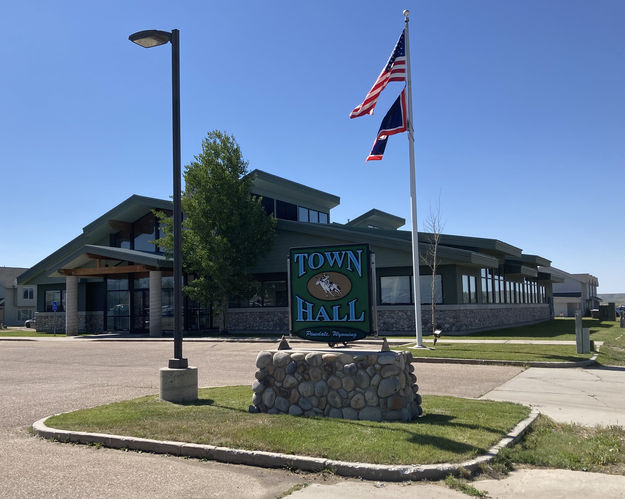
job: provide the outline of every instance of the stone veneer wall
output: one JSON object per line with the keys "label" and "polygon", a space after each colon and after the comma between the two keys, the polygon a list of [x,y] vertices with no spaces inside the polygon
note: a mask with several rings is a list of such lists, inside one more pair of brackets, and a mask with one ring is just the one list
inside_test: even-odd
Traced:
{"label": "stone veneer wall", "polygon": [[355,420],[392,421],[409,421],[422,414],[421,402],[410,352],[371,352],[345,353],[316,351],[274,350],[259,352],[256,362],[257,370],[252,388],[253,394],[250,412],[266,412],[272,414],[288,414],[296,416],[322,416]]}
{"label": "stone veneer wall", "polygon": [[228,314],[228,329],[235,331],[268,331],[280,333],[288,333],[289,327],[288,308],[284,307],[278,308],[268,308],[262,309],[256,308],[252,309],[248,308],[242,309],[229,309]]}
{"label": "stone veneer wall", "polygon": [[[549,304],[518,304],[510,305],[500,304],[472,305],[438,305],[436,309],[437,321],[445,333],[476,331],[542,322],[552,319]],[[236,331],[269,331],[283,334],[288,332],[288,308],[245,309],[230,309],[228,313],[229,329]],[[414,332],[414,306],[378,306],[378,329],[380,334]],[[424,332],[431,332],[431,306],[422,306],[422,327]]]}
{"label": "stone veneer wall", "polygon": [[[41,332],[53,332],[55,329],[57,333],[65,333],[65,312],[35,312],[36,326],[36,331]],[[104,316],[103,312],[96,311],[92,312],[85,312],[78,312],[78,333],[94,333],[103,332],[104,328]]]}
{"label": "stone veneer wall", "polygon": [[[552,319],[549,304],[489,305],[437,305],[436,310],[436,321],[445,333],[477,331],[542,322]],[[414,332],[414,308],[410,306],[395,306],[393,307],[378,307],[378,328],[380,332]],[[422,306],[422,327],[424,332],[431,331],[431,306]]]}

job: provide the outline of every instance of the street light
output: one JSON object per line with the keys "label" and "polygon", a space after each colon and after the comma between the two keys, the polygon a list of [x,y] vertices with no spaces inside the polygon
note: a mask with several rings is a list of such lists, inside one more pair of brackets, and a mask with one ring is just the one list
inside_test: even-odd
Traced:
{"label": "street light", "polygon": [[170,42],[172,46],[172,120],[173,142],[173,190],[174,210],[173,214],[174,240],[174,256],[173,260],[174,270],[174,358],[169,359],[169,369],[188,369],[188,360],[182,357],[182,268],[181,233],[182,210],[181,205],[181,152],[180,129],[180,75],[179,52],[179,30],[175,29],[170,32],[155,30],[146,30],[137,32],[129,36],[129,40],[145,48],[149,48]]}

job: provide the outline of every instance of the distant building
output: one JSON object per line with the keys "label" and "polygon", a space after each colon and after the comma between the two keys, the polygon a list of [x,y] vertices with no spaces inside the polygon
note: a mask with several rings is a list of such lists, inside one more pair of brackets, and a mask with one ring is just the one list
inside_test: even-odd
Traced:
{"label": "distant building", "polygon": [[[158,238],[160,226],[152,211],[156,209],[171,213],[172,205],[169,201],[133,195],[85,227],[80,235],[19,276],[19,285],[38,285],[37,330],[50,330],[61,315],[65,327],[70,333],[114,330],[159,335],[173,327],[172,264],[151,241]],[[411,232],[397,229],[406,223],[404,219],[373,209],[345,224],[332,223],[330,211],[340,203],[340,197],[255,169],[251,194],[262,196],[262,206],[277,219],[277,236],[273,247],[251,271],[260,285],[254,297],[232,297],[228,320],[231,331],[284,332],[288,331],[287,258],[290,248],[358,243],[367,243],[375,253],[378,326],[381,333],[415,334],[413,290]],[[430,303],[437,302],[437,323],[448,333],[473,331],[540,322],[552,318],[550,261],[539,256],[524,254],[521,249],[498,240],[442,234],[439,247],[439,258],[434,297],[431,292],[431,275],[427,265],[421,266],[420,273],[423,331],[431,331]],[[184,326],[186,330],[209,330],[215,322],[210,306],[184,299]],[[419,252],[424,256],[429,245],[430,234],[419,233]],[[56,313],[51,309],[54,302],[58,304]]]}
{"label": "distant building", "polygon": [[4,324],[8,326],[14,326],[23,325],[26,320],[33,318],[36,308],[36,303],[37,289],[36,285],[16,285],[16,278],[27,269],[15,267],[0,267],[0,324]]}
{"label": "distant building", "polygon": [[573,317],[578,310],[584,315],[590,315],[590,311],[598,308],[601,301],[597,294],[598,281],[597,277],[587,274],[571,274],[559,269],[553,267],[549,267],[549,271],[554,279],[552,286],[554,312],[554,316]]}

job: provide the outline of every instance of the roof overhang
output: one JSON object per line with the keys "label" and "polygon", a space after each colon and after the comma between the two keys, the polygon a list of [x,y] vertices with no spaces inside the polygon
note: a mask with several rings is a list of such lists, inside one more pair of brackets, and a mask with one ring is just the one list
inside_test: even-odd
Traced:
{"label": "roof overhang", "polygon": [[261,196],[266,196],[275,198],[301,206],[303,206],[328,212],[340,203],[340,198],[336,196],[275,175],[270,174],[261,170],[254,170],[248,174],[252,179],[252,192]]}
{"label": "roof overhang", "polygon": [[62,277],[70,275],[85,277],[101,277],[108,275],[127,273],[141,273],[153,270],[172,269],[172,261],[162,255],[121,248],[92,245],[85,245],[70,255],[60,263],[59,267],[50,272],[49,277]]}

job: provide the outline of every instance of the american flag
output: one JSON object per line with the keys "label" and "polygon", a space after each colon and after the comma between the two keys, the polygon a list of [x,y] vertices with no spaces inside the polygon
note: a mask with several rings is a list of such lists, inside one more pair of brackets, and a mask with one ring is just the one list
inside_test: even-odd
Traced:
{"label": "american flag", "polygon": [[387,63],[378,77],[370,91],[367,94],[363,102],[350,113],[350,118],[360,117],[368,113],[372,115],[379,96],[382,91],[390,81],[405,81],[406,77],[405,37],[402,29],[402,33]]}

